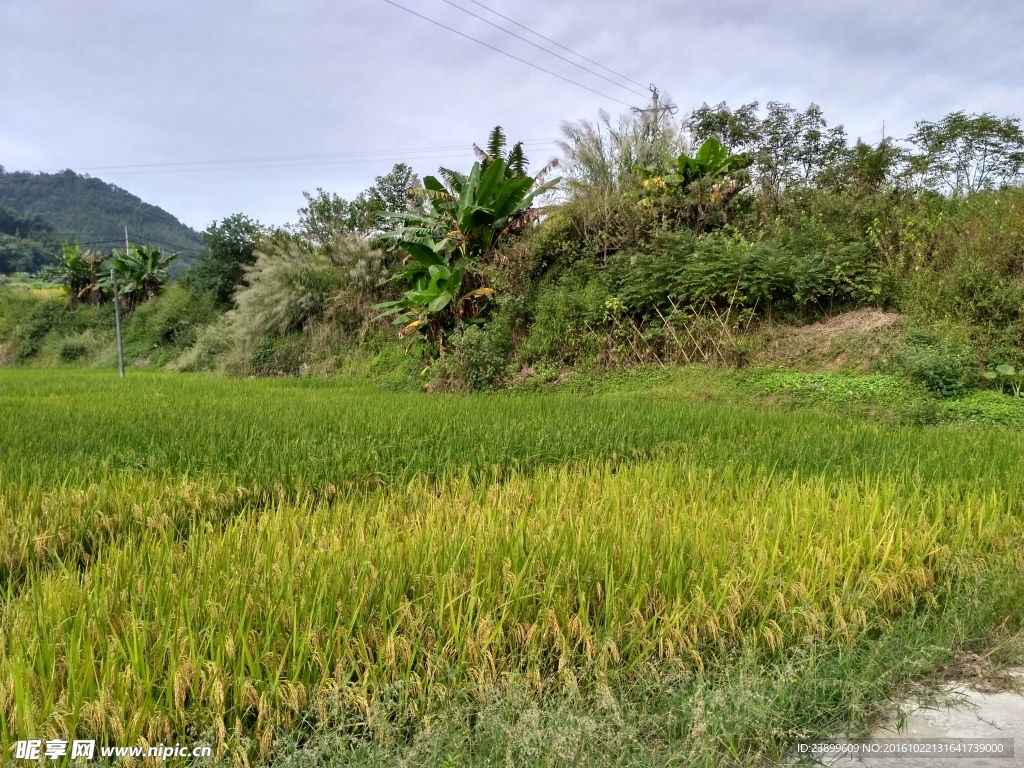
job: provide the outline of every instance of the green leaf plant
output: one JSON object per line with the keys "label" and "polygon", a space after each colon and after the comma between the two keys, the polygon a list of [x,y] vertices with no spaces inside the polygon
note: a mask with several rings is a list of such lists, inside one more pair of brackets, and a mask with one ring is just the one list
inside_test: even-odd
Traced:
{"label": "green leaf plant", "polygon": [[494,296],[494,289],[486,285],[478,269],[501,243],[540,217],[541,209],[533,207],[537,198],[558,183],[557,179],[545,182],[543,178],[552,165],[533,178],[525,174],[526,160],[518,143],[508,154],[504,154],[504,135],[496,127],[488,144],[488,151],[476,149],[481,158],[467,175],[445,169],[439,171],[440,178],[428,175],[424,180],[424,192],[430,208],[424,215],[403,212],[381,212],[382,217],[399,221],[403,226],[385,236],[405,252],[404,268],[387,281],[409,286],[399,299],[374,305],[374,309],[382,310],[380,317],[391,317],[393,324],[402,326],[399,337],[418,330],[434,340],[441,340],[443,330],[477,318],[483,308],[483,303]]}
{"label": "green leaf plant", "polygon": [[704,141],[693,156],[683,153],[675,157],[670,157],[655,165],[636,169],[641,181],[640,206],[654,209],[658,213],[663,225],[677,227],[686,223],[698,234],[705,231],[717,221],[724,223],[724,211],[729,202],[745,187],[748,177],[745,172],[750,164],[750,158],[743,154],[733,154],[717,139],[713,137]]}
{"label": "green leaf plant", "polygon": [[1005,393],[1008,386],[1014,397],[1021,397],[1022,384],[1024,384],[1024,370],[1018,371],[1012,366],[1006,364],[996,365],[995,370],[983,372],[984,377],[989,380],[997,382],[1001,393]]}

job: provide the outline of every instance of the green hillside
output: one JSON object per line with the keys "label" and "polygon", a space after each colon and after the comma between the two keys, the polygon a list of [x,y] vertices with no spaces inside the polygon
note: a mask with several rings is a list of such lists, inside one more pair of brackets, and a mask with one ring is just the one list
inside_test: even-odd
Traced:
{"label": "green hillside", "polygon": [[52,263],[54,249],[60,245],[59,239],[55,237],[53,226],[38,216],[20,216],[0,206],[0,274],[10,274],[20,272],[35,273],[48,264]]}
{"label": "green hillside", "polygon": [[17,172],[0,173],[0,206],[14,216],[43,222],[51,228],[45,241],[66,239],[88,247],[104,250],[123,245],[124,228],[127,224],[132,242],[149,244],[181,254],[174,271],[180,272],[192,263],[202,244],[202,236],[159,207],[147,203],[123,189],[103,181],[67,170],[56,174]]}

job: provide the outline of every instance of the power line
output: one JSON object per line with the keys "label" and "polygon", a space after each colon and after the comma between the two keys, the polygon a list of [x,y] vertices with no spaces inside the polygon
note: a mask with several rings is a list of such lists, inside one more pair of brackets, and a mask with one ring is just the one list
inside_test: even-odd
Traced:
{"label": "power line", "polygon": [[[90,171],[128,169],[142,169],[178,166],[272,162],[298,160],[322,160],[358,158],[366,157],[371,160],[380,159],[390,159],[388,156],[434,153],[452,150],[467,150],[467,145],[461,144],[432,147],[425,147],[410,149],[363,150],[341,153],[242,158],[234,159],[186,161],[86,167],[79,170]],[[550,139],[523,140],[523,145],[546,145],[555,146],[556,142]],[[57,171],[42,171],[48,173]]]}
{"label": "power line", "polygon": [[551,43],[568,52],[618,77],[642,88],[648,87],[591,59],[557,42],[514,20],[475,0],[468,0],[476,5],[528,32],[546,41]]}
{"label": "power line", "polygon": [[[449,153],[416,156],[414,157],[402,156],[389,158],[385,157],[297,163],[286,163],[251,165],[236,165],[221,167],[171,168],[157,168],[150,170],[109,171],[104,175],[111,176],[136,175],[170,173],[178,173],[264,169],[289,168],[317,166],[357,164],[384,161],[423,160],[455,158],[465,156],[469,152]],[[556,145],[552,144],[551,149],[557,149]]]}
{"label": "power line", "polygon": [[[75,244],[82,247],[95,246],[123,245],[123,237],[118,237],[107,239],[81,240],[77,238],[96,237],[92,235],[79,233],[60,233],[53,236],[66,240],[70,239]],[[142,245],[154,247],[159,246],[180,256],[195,257],[200,255],[201,251],[198,247],[194,250],[182,249],[175,245],[153,238],[145,238],[137,237],[132,239],[132,245]]]}
{"label": "power line", "polygon": [[646,97],[646,93],[639,93],[629,86],[623,85],[608,77],[592,70],[566,57],[552,51],[485,18],[448,0],[442,0],[443,2],[501,31],[567,63],[604,80],[635,95]]}
{"label": "power line", "polygon": [[[192,163],[175,163],[132,166],[113,166],[104,172],[104,176],[139,175],[169,173],[183,173],[209,171],[228,171],[258,169],[267,169],[356,164],[380,162],[440,160],[465,156],[469,154],[468,149],[458,152],[444,152],[418,155],[384,156],[338,160],[327,160],[293,163],[281,163],[269,161],[254,165],[225,165],[221,167],[171,167],[183,165],[192,165]],[[557,144],[552,142],[545,144],[534,144],[531,148],[540,151],[547,149],[553,151],[557,149]],[[102,170],[96,167],[82,170],[82,172]],[[226,163],[231,161],[205,161],[211,163]],[[118,170],[118,168],[132,169],[137,168],[142,170]]]}
{"label": "power line", "polygon": [[592,88],[507,52],[417,12],[396,3],[391,0],[384,0],[384,2],[467,39],[477,43],[494,51],[569,83],[627,107],[633,106],[627,103]]}

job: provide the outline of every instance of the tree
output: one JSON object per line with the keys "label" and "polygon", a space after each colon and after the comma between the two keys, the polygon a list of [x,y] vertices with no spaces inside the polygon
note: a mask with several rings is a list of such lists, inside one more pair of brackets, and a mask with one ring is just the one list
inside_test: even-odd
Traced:
{"label": "tree", "polygon": [[292,230],[309,247],[329,250],[334,239],[356,233],[369,237],[399,227],[394,220],[383,217],[382,213],[389,211],[424,213],[422,196],[417,193],[423,189],[420,180],[408,165],[398,162],[388,174],[376,177],[374,185],[360,193],[351,202],[319,187],[315,195],[303,192],[307,205],[298,210],[299,220]]}
{"label": "tree", "polygon": [[905,159],[905,152],[896,146],[892,139],[887,138],[874,147],[858,139],[855,145],[847,150],[841,160],[834,163],[819,176],[820,183],[829,191],[849,193],[856,201],[861,201],[888,188],[893,188],[898,181],[901,169]]}
{"label": "tree", "polygon": [[204,233],[204,248],[195,267],[189,274],[191,285],[209,292],[221,309],[229,309],[232,305],[234,293],[243,280],[246,267],[254,265],[256,258],[255,252],[259,242],[267,234],[265,226],[243,214],[235,214],[222,220],[219,224],[215,221]]}
{"label": "tree", "polygon": [[54,264],[58,241],[53,232],[53,227],[39,216],[21,216],[0,206],[0,274],[9,274],[17,272],[35,273],[47,266]]}
{"label": "tree", "polygon": [[318,187],[315,195],[303,191],[307,204],[298,210],[299,219],[296,225],[291,228],[302,243],[310,248],[321,249],[329,246],[333,239],[340,234],[349,234],[357,229],[357,217],[352,203],[335,194]]}
{"label": "tree", "polygon": [[828,127],[820,107],[813,103],[801,113],[790,105],[779,102],[768,102],[764,119],[759,117],[757,101],[732,111],[724,102],[713,108],[706,104],[692,113],[687,123],[692,139],[699,142],[714,137],[734,150],[750,155],[755,182],[777,202],[787,187],[797,183],[815,184],[824,172],[842,159],[848,145],[844,126]]}
{"label": "tree", "polygon": [[423,186],[418,176],[413,172],[412,168],[404,163],[397,163],[389,173],[375,178],[375,183],[353,201],[355,216],[355,231],[366,233],[389,231],[399,225],[396,221],[381,216],[385,212],[395,211],[414,213],[424,213],[423,198],[421,194]]}
{"label": "tree", "polygon": [[959,111],[948,115],[937,123],[922,121],[915,123],[915,130],[908,139],[920,152],[911,158],[911,167],[922,179],[926,186],[955,195],[1007,185],[1019,180],[1024,163],[1024,138],[1019,119],[1012,117],[998,118],[989,113],[969,114]]}

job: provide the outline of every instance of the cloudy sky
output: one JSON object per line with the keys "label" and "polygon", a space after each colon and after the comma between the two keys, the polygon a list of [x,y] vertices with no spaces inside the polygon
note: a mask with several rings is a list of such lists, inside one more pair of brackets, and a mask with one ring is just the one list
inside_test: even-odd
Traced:
{"label": "cloudy sky", "polygon": [[[877,142],[884,122],[889,135],[906,135],[916,119],[937,119],[954,109],[1024,115],[1024,4],[1016,0],[785,0],[393,0],[406,8],[577,83],[571,84],[379,0],[0,0],[0,164],[11,170],[51,171],[70,168],[109,180],[166,209],[196,229],[237,211],[277,225],[292,220],[303,190],[323,188],[351,197],[402,158],[424,175],[440,165],[469,165],[471,142],[480,142],[495,123],[504,126],[511,138],[525,140],[535,164],[553,157],[560,123],[645,105],[642,84],[655,83],[684,111],[705,102],[788,101],[799,107],[820,103],[830,124],[843,123],[852,137]],[[454,6],[460,6],[606,76],[604,80],[491,27]],[[625,77],[602,70],[488,12],[492,9]]]}

